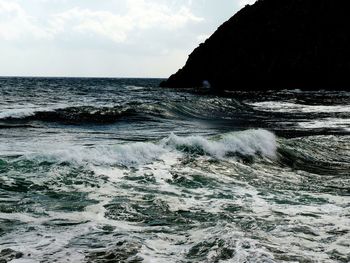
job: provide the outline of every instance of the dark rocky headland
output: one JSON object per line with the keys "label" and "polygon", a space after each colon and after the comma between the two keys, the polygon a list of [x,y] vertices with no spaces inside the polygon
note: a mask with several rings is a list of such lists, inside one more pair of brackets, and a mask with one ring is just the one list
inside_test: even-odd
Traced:
{"label": "dark rocky headland", "polygon": [[294,89],[317,90],[321,89],[336,90],[350,90],[350,1],[346,0],[259,0],[253,5],[245,7],[226,22],[207,40],[193,51],[184,67],[160,85],[164,87],[179,88],[201,87],[204,81],[209,81],[214,90],[267,90]]}

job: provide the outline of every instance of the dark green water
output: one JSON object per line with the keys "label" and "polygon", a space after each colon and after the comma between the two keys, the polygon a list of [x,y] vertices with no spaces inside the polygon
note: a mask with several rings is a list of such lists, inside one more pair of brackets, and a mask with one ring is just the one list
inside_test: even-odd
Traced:
{"label": "dark green water", "polygon": [[350,92],[313,92],[289,91],[254,93],[234,93],[227,97],[158,89],[159,79],[81,79],[1,78],[0,83],[0,262],[284,262],[350,262]]}

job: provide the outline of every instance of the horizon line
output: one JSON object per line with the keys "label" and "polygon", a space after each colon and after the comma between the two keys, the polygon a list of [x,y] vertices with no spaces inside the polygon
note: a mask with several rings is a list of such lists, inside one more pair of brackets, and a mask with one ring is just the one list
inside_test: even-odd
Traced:
{"label": "horizon line", "polygon": [[70,79],[68,78],[74,79],[78,79],[78,78],[82,79],[86,78],[87,79],[167,79],[167,77],[119,77],[103,76],[105,77],[99,76],[56,76],[42,76],[18,75],[0,75],[0,78],[65,78]]}

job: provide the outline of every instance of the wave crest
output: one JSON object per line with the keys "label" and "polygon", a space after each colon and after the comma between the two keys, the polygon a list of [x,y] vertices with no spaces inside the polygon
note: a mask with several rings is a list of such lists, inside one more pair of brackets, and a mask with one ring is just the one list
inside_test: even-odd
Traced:
{"label": "wave crest", "polygon": [[202,119],[206,120],[217,119],[224,119],[233,117],[228,112],[234,112],[234,110],[243,106],[234,100],[224,103],[218,99],[204,100],[200,99],[196,101],[166,102],[162,102],[158,104],[144,101],[138,101],[115,105],[73,105],[59,104],[43,106],[33,105],[23,105],[17,108],[6,109],[0,112],[0,121],[28,122],[32,121],[53,122],[59,122],[65,124],[102,123],[111,123],[116,122],[123,118],[134,121],[141,120],[178,119]]}
{"label": "wave crest", "polygon": [[266,130],[258,129],[260,130],[250,130],[241,132],[237,132],[224,135],[219,138],[215,138],[212,140],[200,136],[180,137],[173,134],[169,137],[163,140],[164,144],[172,147],[178,150],[183,151],[208,155],[220,159],[230,155],[234,155],[253,156],[258,154],[272,158],[276,158],[276,153],[277,147],[276,138],[274,134]]}
{"label": "wave crest", "polygon": [[76,107],[71,107],[51,109],[40,108],[36,109],[14,109],[0,114],[0,119],[7,121],[19,120],[24,121],[34,121],[57,122],[70,123],[74,124],[83,123],[109,123],[114,122],[119,119],[123,117],[130,116],[134,114],[134,110],[132,108],[124,107],[104,107],[82,106],[78,106]]}
{"label": "wave crest", "polygon": [[80,146],[56,145],[41,147],[45,152],[26,155],[26,158],[42,161],[65,162],[70,162],[79,164],[108,165],[114,165],[131,166],[147,164],[159,160],[164,160],[168,158],[175,159],[184,154],[199,155],[206,155],[214,158],[221,159],[228,158],[233,156],[242,157],[247,157],[262,156],[272,158],[276,158],[277,145],[275,135],[269,131],[263,130],[249,130],[245,131],[225,134],[218,137],[208,138],[198,136],[180,137],[174,134],[157,142],[141,142],[111,146],[100,146],[93,148],[88,148]]}

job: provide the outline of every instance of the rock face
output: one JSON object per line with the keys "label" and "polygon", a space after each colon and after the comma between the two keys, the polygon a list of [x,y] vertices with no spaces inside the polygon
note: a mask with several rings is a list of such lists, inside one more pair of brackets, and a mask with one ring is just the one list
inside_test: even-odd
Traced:
{"label": "rock face", "polygon": [[254,5],[245,7],[224,24],[206,41],[193,51],[184,67],[160,85],[164,87],[183,88],[203,86],[203,81],[208,81],[215,90],[253,90],[294,89],[317,90],[321,89],[340,90],[350,90],[350,1],[346,0],[258,0]]}

